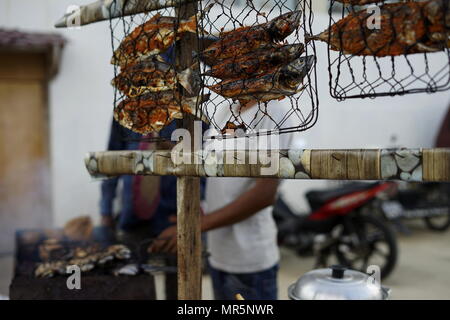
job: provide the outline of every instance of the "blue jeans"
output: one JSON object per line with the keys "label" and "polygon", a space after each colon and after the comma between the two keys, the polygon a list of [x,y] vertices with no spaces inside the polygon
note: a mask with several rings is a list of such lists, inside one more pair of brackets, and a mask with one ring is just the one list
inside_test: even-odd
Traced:
{"label": "blue jeans", "polygon": [[212,280],[214,293],[214,298],[217,300],[236,300],[235,295],[239,293],[247,300],[277,300],[277,273],[279,268],[278,264],[271,268],[263,271],[251,273],[229,273],[218,270],[209,265],[209,269]]}

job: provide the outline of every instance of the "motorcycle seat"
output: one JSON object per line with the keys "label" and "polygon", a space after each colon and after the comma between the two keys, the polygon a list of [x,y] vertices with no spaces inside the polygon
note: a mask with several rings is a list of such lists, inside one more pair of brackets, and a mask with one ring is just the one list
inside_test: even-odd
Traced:
{"label": "motorcycle seat", "polygon": [[364,183],[358,182],[356,183],[351,183],[338,188],[323,191],[315,190],[310,191],[306,193],[306,197],[313,208],[317,208],[317,205],[321,205],[331,200],[339,197],[353,192],[362,191],[370,189],[380,182],[370,183]]}

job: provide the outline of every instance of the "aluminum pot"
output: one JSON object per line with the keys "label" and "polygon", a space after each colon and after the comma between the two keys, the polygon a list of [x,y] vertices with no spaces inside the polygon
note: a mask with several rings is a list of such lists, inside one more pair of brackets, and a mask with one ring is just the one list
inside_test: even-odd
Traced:
{"label": "aluminum pot", "polygon": [[390,295],[390,289],[383,287],[372,277],[364,273],[346,268],[342,266],[335,265],[329,268],[319,269],[308,272],[301,277],[287,289],[290,299],[295,300],[387,300]]}

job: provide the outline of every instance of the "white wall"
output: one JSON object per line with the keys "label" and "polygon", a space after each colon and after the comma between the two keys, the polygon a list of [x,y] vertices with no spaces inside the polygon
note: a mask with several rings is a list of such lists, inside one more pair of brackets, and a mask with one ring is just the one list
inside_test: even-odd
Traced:
{"label": "white wall", "polygon": [[[329,94],[326,44],[322,42],[316,42],[318,61],[319,97],[320,95],[319,121],[313,128],[303,133],[298,134],[299,139],[303,139],[305,147],[321,149],[332,148],[373,148],[398,147],[433,147],[444,116],[450,104],[450,91],[432,94],[415,94],[392,97],[381,97],[374,99],[351,99],[341,102],[334,100]],[[285,181],[282,187],[283,196],[296,212],[306,211],[308,207],[303,198],[303,192],[313,188],[324,188],[335,183],[328,181]],[[328,16],[323,14],[315,14],[314,31],[318,33],[327,28],[328,22]],[[395,143],[391,140],[393,136],[397,137]],[[445,61],[439,62],[441,66],[445,66]],[[431,54],[431,60],[437,60]],[[438,59],[443,57],[438,55]]]}
{"label": "white wall", "polygon": [[[92,1],[88,0],[0,0],[0,27],[15,28],[25,31],[48,31],[60,33],[70,41],[64,51],[60,73],[53,81],[50,87],[51,147],[53,202],[54,223],[59,226],[72,217],[82,214],[90,214],[96,217],[98,210],[99,186],[98,182],[92,182],[84,167],[83,158],[87,151],[105,150],[112,113],[112,90],[110,83],[113,73],[112,67],[109,63],[111,52],[108,22],[86,26],[79,30],[53,29],[53,23],[64,13],[67,6],[74,3],[84,4]],[[310,130],[298,135],[298,139],[303,139],[305,148],[366,148],[391,146],[390,136],[396,135],[398,139],[396,144],[407,147],[431,147],[443,116],[450,101],[450,93],[418,94],[401,97],[358,100],[337,102],[328,95],[327,58],[324,44],[318,44],[320,111],[318,124]],[[326,182],[316,181],[287,181],[282,188],[288,200],[298,210],[305,209],[306,205],[301,199],[304,190],[313,187],[322,187]],[[326,28],[327,18],[323,15],[316,13],[317,32]]]}
{"label": "white wall", "polygon": [[98,209],[99,185],[92,182],[84,167],[83,157],[88,151],[105,150],[112,114],[112,89],[110,82],[114,70],[109,63],[111,52],[108,22],[87,26],[79,30],[54,29],[52,24],[64,14],[67,7],[72,3],[83,4],[92,2],[88,0],[0,0],[0,27],[15,28],[26,31],[59,32],[69,41],[64,51],[60,73],[51,83],[49,100],[50,106],[51,156],[52,187],[53,195],[52,200],[55,225],[61,225],[70,218],[82,214],[91,214],[96,217]]}

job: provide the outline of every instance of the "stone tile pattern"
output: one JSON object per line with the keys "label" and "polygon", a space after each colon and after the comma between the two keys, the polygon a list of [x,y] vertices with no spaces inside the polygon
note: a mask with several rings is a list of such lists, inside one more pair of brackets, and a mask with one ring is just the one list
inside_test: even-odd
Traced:
{"label": "stone tile pattern", "polygon": [[[444,148],[436,149],[363,149],[341,150],[320,150],[302,149],[265,151],[260,153],[245,151],[228,151],[222,154],[213,151],[182,154],[168,151],[124,151],[96,152],[88,154],[85,160],[86,166],[91,176],[99,178],[124,174],[149,175],[202,176],[227,177],[273,177],[287,179],[321,179],[344,180],[392,180],[415,181],[450,181],[450,149]],[[188,159],[193,159],[190,164],[186,164]],[[184,159],[184,163],[179,160]]]}

